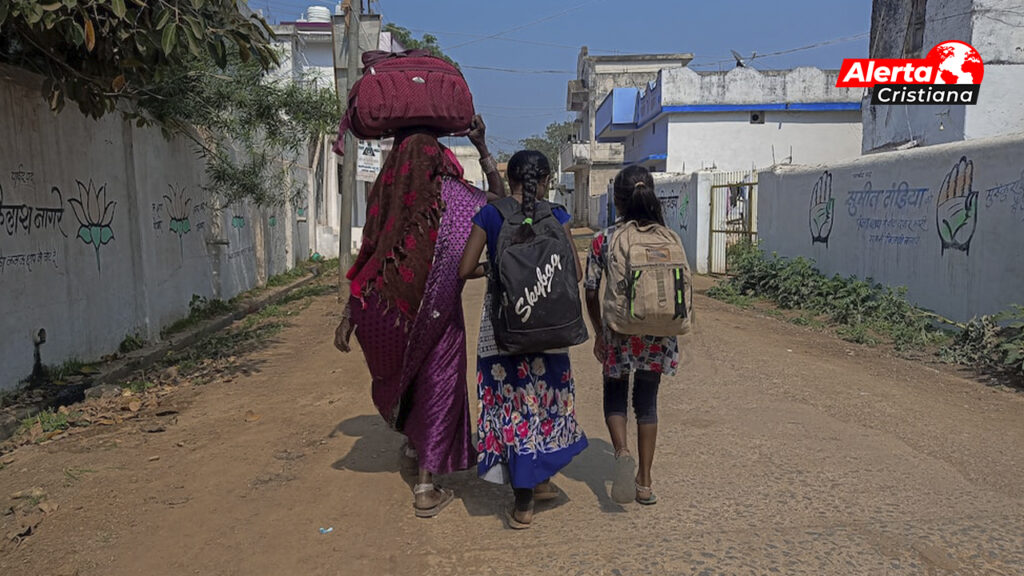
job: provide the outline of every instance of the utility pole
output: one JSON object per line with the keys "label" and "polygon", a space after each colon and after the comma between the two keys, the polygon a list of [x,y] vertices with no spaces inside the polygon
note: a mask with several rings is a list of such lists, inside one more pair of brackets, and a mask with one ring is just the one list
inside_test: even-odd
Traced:
{"label": "utility pole", "polygon": [[[345,275],[352,264],[352,224],[353,201],[357,185],[357,164],[358,144],[357,139],[350,130],[345,135],[341,194],[339,248],[339,298],[343,305],[349,299],[349,283]],[[362,10],[362,0],[355,0],[350,3],[346,17],[346,34],[348,57],[346,79],[347,86],[350,91],[359,74],[360,61],[359,36],[359,17]],[[342,99],[347,103],[347,93]],[[354,6],[358,3],[358,9]]]}

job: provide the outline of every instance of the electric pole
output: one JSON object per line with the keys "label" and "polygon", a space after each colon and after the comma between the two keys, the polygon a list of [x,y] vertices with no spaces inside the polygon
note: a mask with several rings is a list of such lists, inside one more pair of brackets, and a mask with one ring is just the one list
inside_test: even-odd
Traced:
{"label": "electric pole", "polygon": [[[344,306],[349,298],[349,283],[345,276],[352,264],[352,239],[353,201],[357,185],[357,167],[358,141],[350,130],[345,135],[340,208],[339,273],[339,298]],[[351,89],[358,77],[360,65],[359,28],[359,19],[362,9],[362,0],[350,2],[346,16],[346,34],[348,57],[346,79],[347,89]],[[347,103],[347,93],[343,101]]]}

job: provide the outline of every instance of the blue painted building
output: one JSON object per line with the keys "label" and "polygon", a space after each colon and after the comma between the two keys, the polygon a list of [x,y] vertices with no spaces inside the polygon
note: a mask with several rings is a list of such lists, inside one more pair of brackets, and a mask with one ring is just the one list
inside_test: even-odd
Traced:
{"label": "blue painted building", "polygon": [[777,71],[760,71],[750,68],[737,68],[728,72],[697,72],[688,68],[665,69],[642,91],[633,87],[614,88],[599,106],[594,117],[597,143],[619,143],[623,145],[624,165],[641,164],[655,171],[685,173],[703,170],[728,171],[757,169],[785,163],[816,164],[856,157],[861,148],[861,90],[835,88],[837,73],[811,68]]}

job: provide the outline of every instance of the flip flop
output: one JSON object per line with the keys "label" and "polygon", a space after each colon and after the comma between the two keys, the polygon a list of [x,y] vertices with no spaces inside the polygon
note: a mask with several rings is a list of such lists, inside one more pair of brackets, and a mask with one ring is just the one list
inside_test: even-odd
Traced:
{"label": "flip flop", "polygon": [[[656,504],[658,500],[657,496],[653,491],[652,487],[644,487],[637,483],[636,484],[636,502],[648,506]],[[645,497],[640,496],[643,491],[649,494]]]}
{"label": "flip flop", "polygon": [[561,492],[555,485],[548,481],[537,486],[534,490],[534,500],[538,502],[548,501],[557,499],[560,496]]}
{"label": "flip flop", "polygon": [[629,503],[633,501],[635,497],[634,487],[635,487],[636,464],[632,455],[624,451],[621,455],[616,457],[615,469],[613,479],[613,483],[611,491],[611,497],[616,503],[623,504]]}
{"label": "flip flop", "polygon": [[531,522],[524,523],[516,519],[515,514],[515,506],[513,505],[505,510],[505,518],[510,529],[517,530],[523,530],[531,528]]}
{"label": "flip flop", "polygon": [[431,518],[435,517],[449,504],[454,500],[454,493],[452,490],[443,488],[439,486],[427,485],[432,488],[425,490],[420,490],[422,485],[418,485],[414,494],[423,493],[427,492],[431,490],[435,490],[441,494],[441,499],[437,504],[429,508],[419,508],[414,505],[414,511],[417,518]]}

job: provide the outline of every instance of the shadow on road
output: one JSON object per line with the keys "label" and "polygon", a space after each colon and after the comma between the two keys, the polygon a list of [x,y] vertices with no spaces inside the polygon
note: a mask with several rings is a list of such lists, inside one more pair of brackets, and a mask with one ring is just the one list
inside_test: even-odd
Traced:
{"label": "shadow on road", "polygon": [[345,470],[366,473],[398,473],[400,469],[398,457],[403,438],[400,434],[390,430],[379,414],[357,416],[341,422],[329,435],[332,439],[341,435],[358,438],[347,454],[332,465],[335,470]]}
{"label": "shadow on road", "polygon": [[[373,474],[400,474],[411,490],[416,481],[415,472],[401,470],[398,456],[404,436],[389,429],[380,416],[375,414],[355,416],[338,424],[329,436],[333,438],[341,435],[358,438],[346,455],[332,464],[332,469]],[[559,485],[559,477],[563,476],[586,484],[593,493],[603,513],[620,513],[626,510],[610,499],[607,485],[611,480],[613,453],[613,447],[604,439],[588,438],[589,446],[553,479],[554,484]],[[498,485],[478,479],[475,466],[470,469],[445,476],[437,480],[438,484],[453,489],[471,516],[502,516],[504,507],[512,503],[512,491],[508,485]],[[537,504],[538,515],[571,502],[571,498],[564,493],[556,500]]]}
{"label": "shadow on road", "polygon": [[605,513],[622,513],[626,510],[610,498],[608,484],[612,479],[614,452],[612,445],[605,440],[588,436],[588,447],[565,468],[561,471],[561,475],[585,483],[597,498],[601,511]]}

